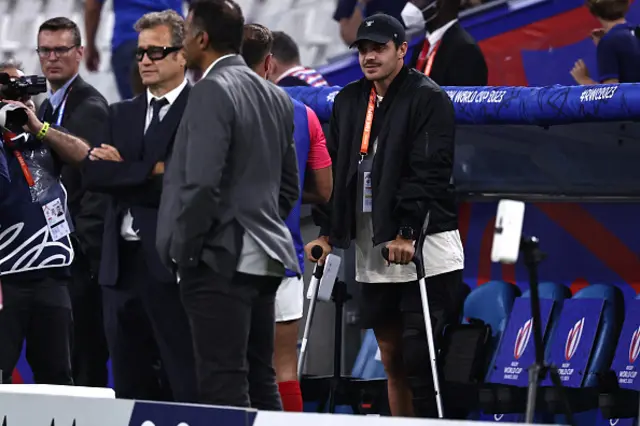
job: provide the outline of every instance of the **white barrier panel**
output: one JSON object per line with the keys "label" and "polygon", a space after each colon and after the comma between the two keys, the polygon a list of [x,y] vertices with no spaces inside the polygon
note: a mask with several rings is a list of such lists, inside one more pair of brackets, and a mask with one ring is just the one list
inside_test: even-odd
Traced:
{"label": "white barrier panel", "polygon": [[[420,419],[352,415],[330,414],[300,413],[272,412],[259,412],[255,422],[252,426],[274,426],[293,425],[316,426],[429,426],[496,426],[496,422],[487,422],[452,420]],[[500,423],[501,426],[523,426],[522,424],[508,423]]]}
{"label": "white barrier panel", "polygon": [[[103,398],[0,392],[0,425],[5,426],[243,426],[279,426],[294,425],[319,426],[406,426],[496,426],[494,422],[483,422],[413,419],[404,419],[385,417],[329,414],[267,412],[258,412],[254,410],[227,408],[200,405],[160,403]],[[505,426],[515,426],[515,424],[504,423]]]}
{"label": "white barrier panel", "polygon": [[39,384],[6,384],[4,385],[0,385],[0,394],[8,393],[29,394],[49,395],[82,397],[115,399],[115,393],[113,389],[109,388],[104,388],[73,386],[47,385]]}

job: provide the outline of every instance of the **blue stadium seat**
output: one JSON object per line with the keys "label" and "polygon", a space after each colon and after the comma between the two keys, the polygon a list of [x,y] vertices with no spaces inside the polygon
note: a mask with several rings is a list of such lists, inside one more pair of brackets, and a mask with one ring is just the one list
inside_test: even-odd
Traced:
{"label": "blue stadium seat", "polygon": [[635,299],[628,301],[625,319],[609,374],[606,376],[607,382],[605,382],[599,398],[599,405],[604,419],[626,419],[637,418],[639,408],[640,392],[640,378],[637,374],[640,367],[640,358],[638,354],[638,335],[640,328],[640,294]]}
{"label": "blue stadium seat", "polygon": [[624,300],[622,292],[618,287],[610,285],[598,284],[593,284],[581,290],[574,295],[572,299],[603,299],[605,302],[600,329],[594,345],[593,354],[588,366],[587,375],[584,386],[591,387],[598,385],[598,376],[606,372],[611,365],[624,319]]}
{"label": "blue stadium seat", "polygon": [[386,378],[382,362],[376,359],[378,347],[374,333],[372,329],[368,329],[365,333],[361,348],[355,361],[352,371],[351,377],[365,379],[373,379]]}
{"label": "blue stadium seat", "polygon": [[[480,391],[480,400],[479,407],[485,412],[479,415],[481,419],[489,418],[488,414],[500,413],[507,416],[504,421],[517,422],[521,420],[520,413],[524,413],[527,389],[521,385],[507,384],[496,380],[494,374],[497,367],[496,363],[498,355],[503,358],[513,350],[513,342],[509,341],[500,343],[497,349],[487,375],[487,381]],[[571,292],[566,286],[550,282],[543,282],[538,285],[540,300],[547,300],[547,309],[552,308],[548,313],[548,323],[544,333],[545,343],[545,358],[548,358],[550,351],[550,339],[562,309],[565,300],[571,297]],[[522,299],[530,299],[530,291],[528,290],[522,294]],[[533,349],[535,344],[531,335],[528,348]],[[529,301],[522,300],[528,307]],[[527,368],[528,364],[521,366]]]}
{"label": "blue stadium seat", "polygon": [[[566,299],[571,298],[571,291],[567,286],[551,282],[543,282],[538,285],[539,293],[539,297],[542,299],[549,299],[554,301],[554,305],[550,320],[549,331],[546,336],[547,338],[545,342],[545,359],[547,359],[549,355],[550,346],[548,337],[553,335],[557,324],[557,321],[560,316],[565,298]],[[526,290],[521,297],[529,299],[530,297],[530,290]]]}
{"label": "blue stadium seat", "polygon": [[[624,318],[624,298],[621,290],[616,286],[600,284],[595,284],[584,288],[575,294],[572,299],[577,300],[596,299],[604,301],[603,309],[587,367],[585,376],[580,386],[566,387],[564,390],[573,413],[582,413],[596,409],[598,405],[599,393],[610,369]],[[544,410],[549,413],[561,415],[564,410],[560,391],[552,387],[544,387],[543,399]],[[566,336],[559,336],[555,333],[553,345],[564,345],[567,340]],[[585,413],[587,417],[592,413]],[[563,421],[559,417],[557,421]]]}
{"label": "blue stadium seat", "polygon": [[521,292],[517,286],[501,281],[491,281],[473,289],[466,299],[464,304],[463,315],[466,323],[472,319],[480,320],[491,327],[492,338],[488,357],[490,361],[489,365],[493,365],[496,350],[506,326],[515,300]]}

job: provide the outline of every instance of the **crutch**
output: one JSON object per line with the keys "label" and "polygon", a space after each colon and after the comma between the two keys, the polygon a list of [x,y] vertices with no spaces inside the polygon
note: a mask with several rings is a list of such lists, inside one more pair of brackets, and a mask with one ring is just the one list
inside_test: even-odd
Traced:
{"label": "crutch", "polygon": [[[306,354],[307,346],[315,310],[320,285],[320,280],[323,274],[324,265],[316,264],[310,284],[310,292],[313,296],[310,301],[309,307],[305,324],[298,361],[298,367],[297,371],[298,381],[300,381],[303,373],[306,360]],[[318,259],[323,256],[323,251],[322,247],[316,245],[311,249],[311,254],[314,259]]]}
{"label": "crutch", "polygon": [[[433,335],[433,328],[430,313],[425,279],[424,262],[422,250],[426,236],[426,231],[429,218],[427,214],[427,219],[416,244],[414,256],[412,260],[416,267],[418,280],[420,291],[422,307],[425,325],[428,347],[430,355],[430,361],[438,414],[438,418],[444,418],[443,408],[436,357],[437,357]],[[388,248],[384,247],[382,251],[383,256],[388,262],[389,252]]]}

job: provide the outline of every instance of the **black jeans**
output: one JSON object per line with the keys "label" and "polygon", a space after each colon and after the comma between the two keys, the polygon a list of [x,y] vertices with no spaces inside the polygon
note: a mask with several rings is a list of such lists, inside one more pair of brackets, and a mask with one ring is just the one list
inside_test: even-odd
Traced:
{"label": "black jeans", "polygon": [[68,289],[68,279],[52,269],[50,277],[44,270],[41,274],[32,274],[33,278],[26,279],[24,274],[8,275],[1,277],[4,306],[0,313],[0,367],[2,374],[3,383],[11,383],[11,376],[21,354],[23,343],[26,338],[26,357],[33,373],[34,381],[40,384],[73,385],[71,370],[71,343],[73,323],[71,305]]}
{"label": "black jeans", "polygon": [[108,387],[108,376],[107,365],[109,354],[105,334],[103,321],[101,289],[96,279],[92,278],[89,261],[78,246],[74,245],[76,256],[71,267],[72,276],[69,287],[73,311],[74,325],[74,331],[72,353],[72,367],[74,382],[76,386]]}
{"label": "black jeans", "polygon": [[170,400],[178,402],[196,402],[197,390],[193,350],[188,320],[180,300],[180,294],[176,282],[161,282],[154,279],[147,264],[144,248],[141,242],[127,242],[121,239],[119,248],[120,264],[118,283],[115,287],[103,286],[103,303],[105,330],[111,358],[115,392],[117,398],[155,400]]}
{"label": "black jeans", "polygon": [[180,271],[180,286],[183,303],[190,321],[195,352],[200,403],[224,406],[250,407],[262,410],[281,410],[282,406],[277,386],[273,364],[275,318],[274,305],[276,292],[282,277],[256,276],[238,273],[230,280],[223,277],[202,263],[198,267]]}

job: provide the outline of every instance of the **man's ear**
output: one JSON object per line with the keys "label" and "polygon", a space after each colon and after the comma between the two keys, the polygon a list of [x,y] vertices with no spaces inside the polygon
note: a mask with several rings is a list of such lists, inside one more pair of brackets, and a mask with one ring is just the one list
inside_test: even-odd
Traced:
{"label": "man's ear", "polygon": [[204,31],[200,33],[200,37],[198,41],[198,43],[202,50],[205,50],[209,45],[209,34]]}
{"label": "man's ear", "polygon": [[398,49],[399,54],[399,58],[403,58],[406,56],[408,49],[408,44],[406,41],[402,43]]}
{"label": "man's ear", "polygon": [[272,70],[273,64],[273,56],[272,54],[268,54],[264,62],[264,70],[265,78],[267,78],[268,79]]}
{"label": "man's ear", "polygon": [[269,70],[268,79],[273,82],[275,78],[279,77],[280,72],[280,68],[278,60],[271,54],[270,57],[270,66]]}

